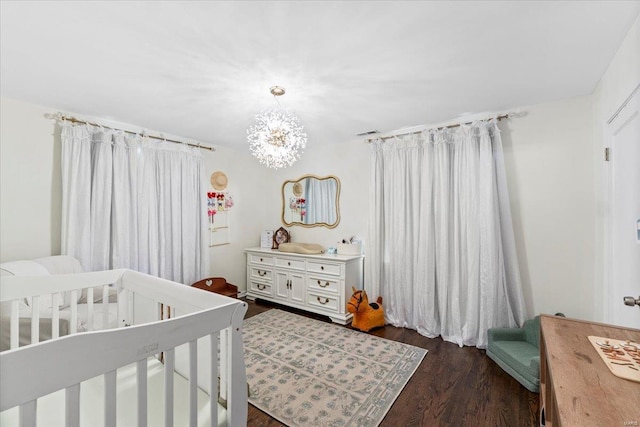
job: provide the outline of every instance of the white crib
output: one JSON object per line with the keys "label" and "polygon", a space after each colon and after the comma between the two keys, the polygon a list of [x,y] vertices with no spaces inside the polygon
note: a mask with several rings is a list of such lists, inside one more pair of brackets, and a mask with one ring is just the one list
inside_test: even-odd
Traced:
{"label": "white crib", "polygon": [[[0,425],[5,426],[140,426],[245,426],[247,418],[247,388],[242,341],[242,322],[248,306],[244,302],[129,270],[109,271],[38,277],[3,277],[0,289],[0,301],[5,309],[2,325],[10,328],[11,349],[0,353]],[[26,300],[33,309],[29,311],[32,344],[19,347],[21,307]],[[51,306],[50,339],[38,343],[43,322],[38,307],[44,300]],[[115,309],[108,299],[109,289],[117,288],[117,324],[114,329],[96,330],[95,325],[109,325],[107,315]],[[61,317],[68,319],[70,335],[60,337],[58,325]],[[85,317],[88,332],[77,333],[78,316]],[[94,301],[94,288],[104,296],[101,308]],[[86,288],[87,304],[77,304],[78,296]]]}

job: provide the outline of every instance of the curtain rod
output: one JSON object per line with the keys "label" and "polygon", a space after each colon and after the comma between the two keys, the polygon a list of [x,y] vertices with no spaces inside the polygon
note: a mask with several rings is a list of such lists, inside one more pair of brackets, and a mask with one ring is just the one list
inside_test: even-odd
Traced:
{"label": "curtain rod", "polygon": [[[86,124],[94,126],[113,130],[120,131],[133,135],[141,135],[135,132],[102,125],[95,123],[78,119],[70,116],[60,115],[59,118],[60,120],[67,121],[73,123]],[[212,151],[216,151],[214,147],[174,140],[156,136],[143,134],[145,137],[159,140],[169,142],[181,144],[185,144],[189,146]]]}
{"label": "curtain rod", "polygon": [[[420,130],[403,133],[399,133],[391,135],[374,138],[369,138],[364,141],[370,143],[376,140],[384,140],[394,138],[394,137],[407,135],[416,134],[423,132],[426,130],[455,128],[464,125],[473,124],[476,120],[467,122],[454,124],[446,126],[437,126],[429,128],[429,127]],[[505,119],[511,117],[511,112],[506,114],[498,116],[492,119],[499,120]]]}

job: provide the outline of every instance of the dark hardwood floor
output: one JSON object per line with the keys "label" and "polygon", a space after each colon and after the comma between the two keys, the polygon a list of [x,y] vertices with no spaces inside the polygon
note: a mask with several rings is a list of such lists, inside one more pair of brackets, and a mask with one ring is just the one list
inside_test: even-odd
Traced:
{"label": "dark hardwood floor", "polygon": [[[538,404],[540,395],[528,391],[486,356],[485,351],[472,347],[460,348],[439,338],[431,339],[420,335],[413,330],[386,326],[371,332],[377,336],[427,349],[428,353],[382,422],[381,427],[438,426],[539,426]],[[283,424],[249,404],[248,426],[283,426]],[[315,315],[264,302],[247,301],[249,305],[247,318],[275,307],[322,320],[329,320]]]}

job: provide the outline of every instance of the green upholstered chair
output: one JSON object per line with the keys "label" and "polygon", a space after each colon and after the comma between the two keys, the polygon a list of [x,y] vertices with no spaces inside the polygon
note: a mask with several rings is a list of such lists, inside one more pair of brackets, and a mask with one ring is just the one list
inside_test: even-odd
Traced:
{"label": "green upholstered chair", "polygon": [[488,330],[488,340],[487,355],[526,388],[532,392],[539,393],[540,359],[539,343],[540,335],[540,316],[525,322],[522,328],[492,328]]}

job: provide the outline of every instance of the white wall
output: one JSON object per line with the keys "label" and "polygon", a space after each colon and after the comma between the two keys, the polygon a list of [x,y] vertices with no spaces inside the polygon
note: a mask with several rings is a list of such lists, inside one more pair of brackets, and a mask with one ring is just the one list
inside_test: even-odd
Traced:
{"label": "white wall", "polygon": [[[300,160],[290,168],[278,172],[279,182],[274,194],[277,200],[281,200],[281,186],[284,181],[294,179],[306,174],[312,174],[320,176],[335,175],[340,181],[341,185],[339,205],[340,211],[340,222],[335,228],[317,227],[312,228],[296,226],[288,228],[294,241],[309,243],[317,243],[327,247],[334,246],[344,238],[355,236],[365,240],[367,236],[368,206],[369,163],[369,145],[363,142],[349,142],[329,145],[321,148],[315,147],[311,144]],[[281,205],[274,220],[276,224],[281,223]]]}
{"label": "white wall", "polygon": [[228,181],[227,191],[233,196],[234,205],[228,214],[230,229],[231,244],[209,248],[211,276],[226,278],[228,282],[235,284],[244,290],[246,282],[245,256],[243,250],[248,247],[260,246],[260,232],[265,229],[273,229],[276,223],[269,219],[275,216],[280,205],[271,199],[270,191],[277,185],[277,181],[272,171],[257,166],[254,160],[247,151],[236,151],[223,147],[218,147],[216,152],[206,154],[206,163],[209,177],[214,171],[222,171],[227,175]]}
{"label": "white wall", "polygon": [[19,259],[40,257],[60,253],[61,178],[59,164],[61,146],[58,132],[54,131],[56,126],[53,121],[45,118],[45,114],[54,111],[27,103],[1,98],[0,103],[0,262]]}
{"label": "white wall", "polygon": [[509,192],[522,281],[529,315],[562,312],[571,317],[590,319],[594,305],[594,267],[595,239],[592,231],[595,223],[592,154],[593,127],[592,122],[592,100],[589,95],[565,100],[521,108],[525,115],[501,123]]}
{"label": "white wall", "polygon": [[608,120],[611,116],[620,106],[637,86],[640,82],[640,15],[635,21],[630,30],[621,44],[594,92],[599,125]]}

